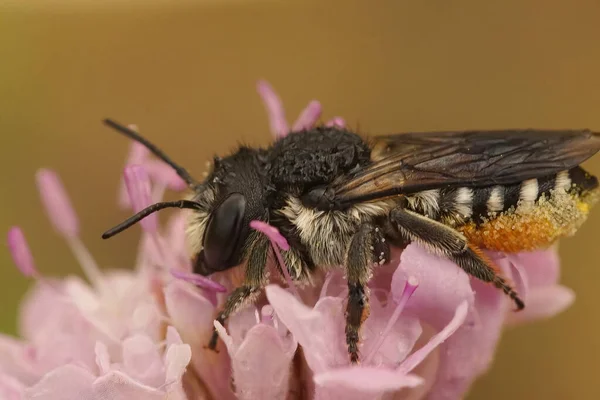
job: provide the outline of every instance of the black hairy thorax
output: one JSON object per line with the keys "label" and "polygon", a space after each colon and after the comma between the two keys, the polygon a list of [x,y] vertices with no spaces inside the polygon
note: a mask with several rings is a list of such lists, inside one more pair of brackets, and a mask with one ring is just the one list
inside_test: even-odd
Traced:
{"label": "black hairy thorax", "polygon": [[357,169],[370,162],[370,149],[363,139],[356,134],[349,131],[337,128],[321,127],[305,131],[301,131],[285,137],[276,142],[268,151],[268,158],[269,162],[268,171],[271,182],[277,190],[292,190],[296,195],[313,187],[330,183],[336,178]]}

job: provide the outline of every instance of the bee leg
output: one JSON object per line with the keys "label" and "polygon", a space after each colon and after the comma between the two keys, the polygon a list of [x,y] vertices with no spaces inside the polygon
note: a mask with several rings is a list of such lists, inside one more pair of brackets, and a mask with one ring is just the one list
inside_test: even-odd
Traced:
{"label": "bee leg", "polygon": [[[223,326],[227,318],[249,302],[253,301],[258,295],[264,286],[265,276],[265,270],[269,245],[269,241],[264,235],[259,235],[252,246],[248,259],[245,274],[245,279],[243,285],[235,289],[228,297],[222,309],[219,313],[216,319]],[[216,349],[219,336],[215,328],[213,328],[212,336],[207,347],[212,350]]]}
{"label": "bee leg", "polygon": [[358,347],[361,324],[367,319],[369,313],[369,304],[367,283],[371,276],[370,264],[376,261],[382,261],[384,257],[389,258],[389,247],[384,240],[380,229],[370,224],[364,223],[352,239],[347,255],[348,299],[346,311],[346,340],[351,363],[358,363]]}
{"label": "bee leg", "polygon": [[390,221],[397,226],[398,230],[409,239],[423,244],[440,252],[454,262],[468,274],[482,281],[491,283],[500,289],[512,299],[519,310],[524,309],[524,303],[517,293],[507,282],[500,272],[480,249],[468,243],[467,239],[460,233],[448,226],[408,210],[398,207],[390,212]]}
{"label": "bee leg", "polygon": [[497,288],[501,290],[510,297],[515,304],[518,311],[522,310],[525,306],[523,301],[518,294],[500,273],[500,272],[493,264],[483,253],[480,249],[470,244],[463,253],[450,255],[449,258],[462,268],[466,272],[470,275],[482,281],[491,283]]}

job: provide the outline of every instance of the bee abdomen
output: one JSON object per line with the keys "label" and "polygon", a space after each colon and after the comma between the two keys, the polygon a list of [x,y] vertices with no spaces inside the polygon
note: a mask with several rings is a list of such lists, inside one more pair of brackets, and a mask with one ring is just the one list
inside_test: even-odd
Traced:
{"label": "bee abdomen", "polygon": [[567,171],[562,171],[554,175],[526,180],[517,184],[502,186],[493,186],[481,188],[473,188],[472,193],[472,213],[470,217],[476,222],[482,222],[500,213],[522,206],[534,206],[542,196],[549,198],[555,194],[565,193],[580,194],[598,187],[597,178],[587,173],[580,166]]}
{"label": "bee abdomen", "polygon": [[476,188],[466,187],[450,187],[437,190],[423,191],[407,197],[409,208],[424,215],[437,220],[472,221],[480,223],[508,210],[515,209],[521,205],[525,207],[534,205],[543,196],[550,197],[556,192],[579,194],[598,188],[598,181],[596,177],[590,175],[579,166],[570,170],[549,176],[531,179],[510,185],[498,185]]}

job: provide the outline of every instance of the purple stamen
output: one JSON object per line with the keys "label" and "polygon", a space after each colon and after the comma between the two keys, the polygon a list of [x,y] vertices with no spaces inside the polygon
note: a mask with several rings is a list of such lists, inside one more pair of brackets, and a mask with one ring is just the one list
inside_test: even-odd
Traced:
{"label": "purple stamen", "polygon": [[344,128],[346,124],[345,120],[341,117],[334,117],[325,124],[328,127],[335,127]]}
{"label": "purple stamen", "polygon": [[170,270],[171,275],[178,279],[188,282],[207,290],[217,292],[226,292],[226,288],[218,283],[208,278],[198,274],[193,273],[175,269]]}
{"label": "purple stamen", "polygon": [[288,285],[296,297],[300,298],[300,295],[290,275],[279,249],[281,248],[285,251],[289,250],[290,246],[286,239],[281,235],[278,229],[264,222],[256,220],[250,221],[250,227],[266,235],[271,242],[272,247],[281,268],[281,270]]}
{"label": "purple stamen", "polygon": [[170,189],[176,191],[182,191],[188,188],[187,183],[169,166],[162,161],[158,160],[147,160],[143,165],[152,181],[156,184],[164,185]]}
{"label": "purple stamen", "polygon": [[9,230],[7,237],[7,244],[14,263],[22,274],[27,277],[39,277],[39,274],[37,270],[30,250],[21,228],[17,227],[14,227]]}
{"label": "purple stamen", "polygon": [[315,124],[321,116],[322,110],[321,104],[317,101],[313,99],[306,107],[302,112],[294,124],[293,123],[292,131],[298,131],[308,129],[315,125]]}
{"label": "purple stamen", "polygon": [[267,111],[271,132],[276,139],[286,136],[289,132],[289,127],[286,120],[284,108],[281,100],[268,82],[264,81],[259,81],[257,85],[257,90],[263,101],[266,111]]}
{"label": "purple stamen", "polygon": [[52,170],[40,169],[36,175],[37,182],[42,201],[54,228],[64,236],[87,277],[91,283],[98,287],[101,283],[102,275],[98,267],[87,249],[78,237],[79,231],[79,222],[76,214],[68,196],[57,174]]}
{"label": "purple stamen", "polygon": [[[138,212],[151,205],[152,201],[150,180],[145,168],[140,165],[128,165],[124,171],[124,179],[134,212]],[[151,214],[139,222],[144,230],[150,233],[158,232],[158,218],[156,214]]]}
{"label": "purple stamen", "polygon": [[[131,143],[129,153],[127,157],[126,165],[139,164],[143,164],[150,155],[150,151],[146,147],[139,143],[135,141]],[[127,209],[131,208],[131,203],[123,177],[121,177],[118,196],[118,204],[120,208]],[[127,127],[138,133],[138,129],[137,125],[132,124]]]}
{"label": "purple stamen", "polygon": [[72,238],[77,236],[79,231],[79,223],[75,212],[63,186],[58,176],[54,171],[43,169],[38,171],[36,178],[38,187],[41,197],[42,202],[46,210],[52,224],[57,231],[68,238]]}
{"label": "purple stamen", "polygon": [[385,338],[393,328],[397,321],[406,304],[418,286],[418,280],[414,277],[410,276],[407,280],[400,299],[397,304],[395,309],[387,324],[385,328],[381,333],[369,356],[365,359],[365,363],[369,363],[384,342]]}

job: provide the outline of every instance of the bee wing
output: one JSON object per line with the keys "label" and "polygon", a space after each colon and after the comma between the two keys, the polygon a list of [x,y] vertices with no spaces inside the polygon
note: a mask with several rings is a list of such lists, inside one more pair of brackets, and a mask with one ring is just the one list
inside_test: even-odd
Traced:
{"label": "bee wing", "polygon": [[452,185],[475,187],[510,184],[557,173],[577,166],[600,150],[600,135],[587,130],[498,130],[493,131],[432,132],[400,134],[374,137],[371,141],[371,157],[372,163],[350,175],[335,181],[331,186],[336,204],[345,205]]}

